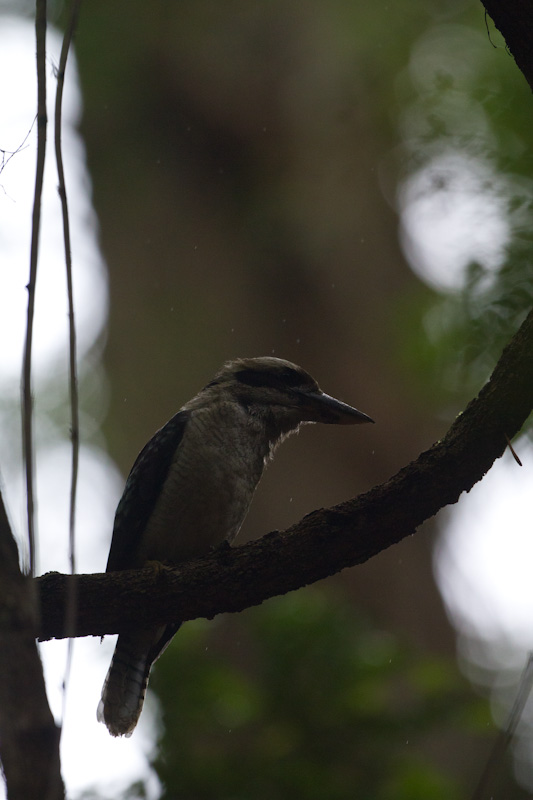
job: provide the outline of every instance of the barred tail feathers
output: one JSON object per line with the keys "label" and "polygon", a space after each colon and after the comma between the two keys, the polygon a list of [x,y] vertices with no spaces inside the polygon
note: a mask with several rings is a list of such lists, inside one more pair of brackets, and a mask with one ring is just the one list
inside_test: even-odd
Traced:
{"label": "barred tail feathers", "polygon": [[142,710],[150,673],[153,664],[166,648],[182,623],[180,622],[168,624],[155,629],[140,629],[134,632],[123,633],[119,635],[110,667],[103,685],[101,698],[97,710],[97,720],[105,724],[112,736],[130,736],[135,728]]}
{"label": "barred tail feathers", "polygon": [[130,736],[136,726],[143,707],[150,672],[153,661],[152,653],[155,640],[159,639],[158,632],[142,630],[138,632],[119,635],[110,667],[103,686],[101,699],[97,711],[97,720],[105,724],[112,736]]}

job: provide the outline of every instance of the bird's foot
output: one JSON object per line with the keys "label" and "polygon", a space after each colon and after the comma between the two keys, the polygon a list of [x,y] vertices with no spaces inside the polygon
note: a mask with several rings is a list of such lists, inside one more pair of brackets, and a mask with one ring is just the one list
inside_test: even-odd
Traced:
{"label": "bird's foot", "polygon": [[172,571],[175,567],[169,563],[157,560],[150,560],[145,563],[144,567],[152,570],[158,574],[166,572]]}

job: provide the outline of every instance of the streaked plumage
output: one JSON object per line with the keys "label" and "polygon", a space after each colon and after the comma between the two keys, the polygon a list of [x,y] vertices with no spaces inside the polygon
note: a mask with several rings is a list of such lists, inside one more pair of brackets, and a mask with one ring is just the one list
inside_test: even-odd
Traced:
{"label": "streaked plumage", "polygon": [[[204,554],[224,540],[233,541],[241,526],[264,467],[279,443],[303,423],[355,424],[374,421],[367,415],[322,393],[314,379],[300,367],[279,358],[237,359],[226,364],[209,384],[161,428],[144,447],[134,463],[117,509],[107,571],[137,568],[149,561],[158,561],[173,565]],[[96,714],[113,735],[131,735],[141,712],[151,667],[181,625],[177,623],[120,634]]]}

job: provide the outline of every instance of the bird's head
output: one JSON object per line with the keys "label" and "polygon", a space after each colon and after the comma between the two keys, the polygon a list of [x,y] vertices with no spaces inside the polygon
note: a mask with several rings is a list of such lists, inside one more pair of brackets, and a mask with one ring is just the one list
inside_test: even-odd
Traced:
{"label": "bird's head", "polygon": [[374,422],[368,415],[324,393],[314,379],[302,368],[288,361],[272,357],[261,357],[234,360],[226,363],[209,384],[204,391],[227,396],[247,409],[251,415],[271,419],[280,434],[295,430],[301,422],[316,422],[344,425]]}

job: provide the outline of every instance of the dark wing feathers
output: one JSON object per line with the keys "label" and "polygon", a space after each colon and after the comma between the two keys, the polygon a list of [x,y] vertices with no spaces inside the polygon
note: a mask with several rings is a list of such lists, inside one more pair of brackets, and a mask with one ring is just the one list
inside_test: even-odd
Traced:
{"label": "dark wing feathers", "polygon": [[165,480],[176,449],[181,441],[186,424],[190,415],[189,411],[180,411],[175,415],[160,429],[153,436],[138,455],[127,479],[124,491],[116,511],[112,540],[106,571],[124,570],[137,567],[136,558],[137,546],[156,503],[162,486]]}

